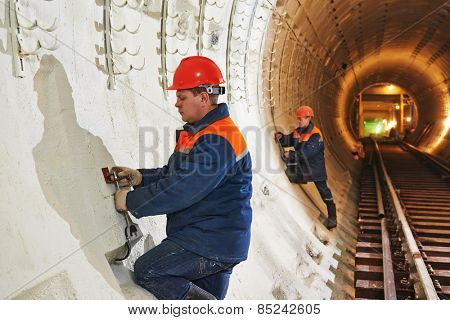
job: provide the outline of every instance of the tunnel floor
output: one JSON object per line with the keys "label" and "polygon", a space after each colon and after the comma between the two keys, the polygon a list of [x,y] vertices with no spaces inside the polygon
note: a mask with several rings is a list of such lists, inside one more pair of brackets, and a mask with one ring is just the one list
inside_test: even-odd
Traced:
{"label": "tunnel floor", "polygon": [[[387,184],[377,161],[373,160],[372,165],[366,164],[363,169],[360,182],[360,197],[358,218],[359,232],[355,260],[355,299],[419,299],[430,298],[424,295],[420,286],[427,286],[424,278],[429,277],[430,291],[435,291],[436,298],[448,300],[450,292],[450,182],[448,172],[444,173],[433,166],[429,160],[412,153],[402,144],[380,143],[380,148],[385,167],[395,189],[395,195],[400,201],[405,219],[403,224],[385,184]],[[410,232],[418,250],[415,254],[407,243]],[[420,263],[424,265],[429,275],[421,275],[417,267]],[[382,198],[382,206],[377,200],[377,181],[379,181],[380,194]],[[389,286],[392,290],[389,294]],[[409,227],[410,231],[404,229]]]}

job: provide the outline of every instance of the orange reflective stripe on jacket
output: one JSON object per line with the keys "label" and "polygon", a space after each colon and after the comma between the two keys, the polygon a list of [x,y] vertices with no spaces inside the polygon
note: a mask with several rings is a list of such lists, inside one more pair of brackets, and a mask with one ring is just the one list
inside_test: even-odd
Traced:
{"label": "orange reflective stripe on jacket", "polygon": [[314,134],[318,133],[322,139],[322,134],[320,130],[316,127],[314,126],[310,133],[304,133],[300,134],[296,131],[298,130],[294,130],[294,138],[298,139],[299,143],[300,142],[308,141],[310,137]]}
{"label": "orange reflective stripe on jacket", "polygon": [[229,142],[233,149],[238,162],[247,152],[247,146],[245,141],[241,133],[238,128],[230,117],[226,117],[213,123],[200,131],[194,135],[192,135],[186,131],[181,132],[175,148],[175,152],[189,153],[195,144],[198,138],[206,134],[213,134],[221,136],[225,138]]}

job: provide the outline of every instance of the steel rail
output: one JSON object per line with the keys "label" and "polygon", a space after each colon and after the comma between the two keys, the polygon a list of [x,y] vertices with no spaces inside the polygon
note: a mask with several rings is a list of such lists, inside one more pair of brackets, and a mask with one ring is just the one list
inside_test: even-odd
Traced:
{"label": "steel rail", "polygon": [[443,163],[438,160],[429,154],[408,143],[403,141],[402,144],[410,150],[412,150],[422,156],[428,159],[429,160],[447,175],[450,175],[450,168]]}
{"label": "steel rail", "polygon": [[397,218],[399,222],[405,241],[406,248],[414,265],[418,278],[420,286],[423,291],[424,298],[428,300],[439,300],[439,298],[431,278],[418,247],[416,241],[412,232],[397,194],[394,188],[391,180],[388,174],[377,142],[373,140],[375,152],[376,152],[384,180],[386,184],[390,194]]}
{"label": "steel rail", "polygon": [[394,271],[392,261],[392,254],[390,241],[389,234],[387,226],[386,218],[384,217],[385,213],[382,196],[379,176],[378,173],[378,168],[376,164],[373,164],[373,169],[375,180],[376,189],[377,205],[378,214],[381,218],[382,247],[383,259],[383,268],[384,290],[384,294],[385,300],[397,300]]}

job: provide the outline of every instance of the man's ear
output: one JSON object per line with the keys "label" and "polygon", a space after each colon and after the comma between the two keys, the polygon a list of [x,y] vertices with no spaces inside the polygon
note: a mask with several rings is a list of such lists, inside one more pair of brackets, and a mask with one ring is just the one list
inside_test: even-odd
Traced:
{"label": "man's ear", "polygon": [[201,101],[207,104],[209,101],[209,96],[207,92],[202,92],[200,93],[201,97]]}

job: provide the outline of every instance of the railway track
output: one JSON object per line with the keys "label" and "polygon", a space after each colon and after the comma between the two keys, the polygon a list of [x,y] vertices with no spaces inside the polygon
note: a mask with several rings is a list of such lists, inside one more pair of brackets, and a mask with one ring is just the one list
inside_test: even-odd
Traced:
{"label": "railway track", "polygon": [[355,299],[450,299],[450,183],[448,169],[440,163],[439,168],[426,157],[417,154],[418,150],[409,145],[385,144],[373,144],[369,164],[363,170],[360,181],[359,230],[355,261]]}

